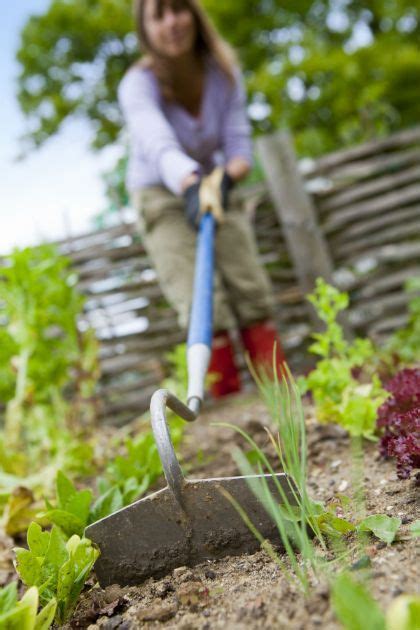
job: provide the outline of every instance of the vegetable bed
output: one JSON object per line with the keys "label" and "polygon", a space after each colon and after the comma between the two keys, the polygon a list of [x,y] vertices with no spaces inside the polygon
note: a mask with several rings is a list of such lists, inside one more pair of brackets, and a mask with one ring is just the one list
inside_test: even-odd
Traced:
{"label": "vegetable bed", "polygon": [[[319,280],[310,298],[326,328],[315,335],[310,351],[319,357],[313,370],[296,384],[288,371],[276,382],[256,374],[259,390],[207,405],[200,419],[188,426],[170,414],[171,435],[187,473],[194,477],[214,477],[257,472],[286,472],[297,488],[296,505],[267,492],[264,482],[258,483],[258,495],[279,529],[281,547],[259,538],[261,550],[256,554],[213,561],[194,567],[179,567],[160,580],[150,579],[136,587],[122,588],[116,584],[101,590],[92,569],[99,552],[84,535],[85,527],[162,485],[161,466],[147,416],[119,429],[97,426],[92,399],[98,375],[95,342],[90,332],[80,333],[76,320],[82,304],[67,265],[48,248],[14,253],[0,285],[3,311],[1,378],[5,415],[0,437],[0,630],[47,630],[50,626],[64,628],[283,628],[345,628],[349,630],[419,630],[420,613],[418,539],[420,527],[416,489],[420,459],[419,297],[413,296],[407,327],[394,335],[386,348],[375,348],[370,339],[345,340],[337,315],[348,306],[348,296]],[[180,346],[168,357],[173,375],[162,384],[185,400],[185,348]],[[43,289],[48,272],[50,296]],[[32,307],[22,311],[23,301]]]}
{"label": "vegetable bed", "polygon": [[[296,584],[289,583],[279,568],[264,551],[252,555],[226,559],[190,568],[182,567],[160,580],[151,579],[137,588],[120,588],[112,586],[103,591],[92,580],[67,628],[151,628],[155,627],[189,629],[302,628],[340,628],[332,610],[327,584],[314,580],[307,598],[303,596]],[[349,564],[355,576],[369,574],[372,594],[384,611],[399,594],[418,591],[420,581],[419,569],[418,541],[411,537],[410,527],[418,516],[415,481],[397,479],[394,462],[380,459],[376,443],[366,447],[365,458],[366,506],[369,514],[384,514],[402,519],[397,540],[389,545],[372,535],[364,555],[349,557]],[[244,447],[244,440],[230,429],[210,426],[215,422],[236,423],[250,433],[266,451],[272,450],[260,423],[270,426],[271,422],[263,404],[256,397],[246,398],[241,397],[206,412],[198,422],[188,427],[183,456],[196,477],[233,475],[238,472],[230,454],[233,443]],[[320,425],[313,418],[312,410],[309,405],[306,409],[308,430],[309,486],[313,498],[321,500],[341,513],[337,497],[351,494],[351,473],[349,439],[341,429],[330,425]],[[201,446],[199,461],[195,452],[197,444]],[[361,607],[360,611],[366,621],[366,611]]]}
{"label": "vegetable bed", "polygon": [[[180,567],[161,580],[150,579],[138,587],[123,588],[112,586],[102,590],[97,584],[93,575],[86,585],[74,614],[64,628],[101,628],[108,629],[151,628],[155,627],[189,629],[232,628],[340,628],[332,609],[328,584],[314,580],[306,598],[297,584],[289,582],[279,568],[263,550],[253,555],[225,559],[191,568]],[[380,458],[376,444],[370,443],[365,452],[366,507],[369,514],[385,514],[402,520],[395,542],[389,545],[372,535],[364,555],[348,557],[351,574],[369,576],[371,593],[384,611],[399,594],[419,592],[418,545],[410,530],[418,515],[417,492],[415,480],[398,480],[393,461]],[[271,421],[265,408],[256,396],[242,396],[206,411],[198,422],[188,427],[183,446],[184,462],[196,477],[233,475],[238,472],[230,453],[234,444],[244,447],[244,441],[235,431],[211,425],[216,422],[234,423],[246,430],[275,460],[271,445],[261,425],[271,426]],[[332,425],[320,425],[314,420],[312,406],[306,405],[308,434],[309,486],[313,498],[322,500],[340,515],[342,510],[338,497],[351,495],[351,468],[349,440],[344,431]],[[0,565],[2,578],[12,577],[12,540],[3,537]]]}

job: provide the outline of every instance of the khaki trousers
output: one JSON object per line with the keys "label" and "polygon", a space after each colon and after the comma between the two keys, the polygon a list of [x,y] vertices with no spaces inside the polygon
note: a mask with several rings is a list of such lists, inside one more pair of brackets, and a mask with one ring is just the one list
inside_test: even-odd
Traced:
{"label": "khaki trousers", "polygon": [[[228,329],[237,325],[241,328],[262,320],[272,317],[272,294],[269,279],[264,269],[259,262],[257,248],[251,226],[238,197],[233,190],[230,207],[225,215],[225,222],[217,228],[215,243],[215,255],[216,265],[214,281],[214,332]],[[184,214],[183,199],[174,195],[163,187],[155,186],[133,192],[132,202],[138,214],[138,222],[145,246],[153,262],[162,291],[168,301],[177,310],[179,323],[182,328],[187,329],[192,297],[195,257],[196,233],[189,225]]]}

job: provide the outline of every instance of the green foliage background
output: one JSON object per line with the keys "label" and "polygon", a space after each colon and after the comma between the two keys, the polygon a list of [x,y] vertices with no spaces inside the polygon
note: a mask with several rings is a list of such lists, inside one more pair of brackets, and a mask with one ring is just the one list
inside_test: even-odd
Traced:
{"label": "green foliage background", "polygon": [[[87,470],[92,454],[88,443],[76,439],[83,425],[88,426],[94,421],[95,410],[91,400],[98,376],[97,345],[91,330],[81,332],[76,324],[84,302],[76,288],[77,277],[70,269],[68,259],[61,257],[53,246],[45,245],[16,251],[4,258],[0,274],[0,400],[5,406],[4,417],[0,417],[0,485],[14,483],[12,478],[7,479],[3,474],[27,478],[25,482],[30,486],[28,475],[32,475],[33,486],[42,478],[46,486],[48,475],[54,477],[57,466],[68,470],[80,465],[83,470]],[[44,471],[39,478],[37,474],[46,461],[50,473]]]}
{"label": "green foliage background", "polygon": [[[222,3],[218,0],[204,0],[203,4],[224,36],[237,49],[245,72],[251,102],[268,104],[254,120],[257,131],[264,131],[280,126],[289,126],[294,133],[300,152],[313,155],[415,123],[419,119],[417,106],[420,95],[419,4],[417,0],[252,0]],[[30,144],[39,145],[56,132],[67,118],[74,115],[88,118],[92,124],[92,143],[97,149],[115,141],[120,131],[122,120],[116,101],[116,87],[124,72],[138,54],[132,19],[131,0],[53,0],[45,15],[31,17],[22,31],[20,48],[17,55],[22,68],[19,80],[18,100],[29,122],[27,138]],[[354,33],[364,33],[366,45],[355,50]]]}
{"label": "green foliage background", "polygon": [[[217,0],[202,0],[220,33],[237,49],[244,72],[251,106],[249,110],[256,134],[282,127],[291,128],[299,155],[315,156],[334,149],[371,139],[417,123],[420,94],[420,25],[420,6],[418,0],[249,0],[245,2],[221,2]],[[18,85],[18,100],[29,124],[22,145],[23,152],[40,145],[57,132],[69,117],[82,117],[90,122],[92,148],[99,149],[120,140],[123,123],[116,99],[117,86],[126,70],[139,54],[132,16],[131,0],[53,0],[44,15],[30,17],[23,30],[17,57],[21,67]],[[124,186],[124,159],[105,179],[111,211],[127,202]]]}

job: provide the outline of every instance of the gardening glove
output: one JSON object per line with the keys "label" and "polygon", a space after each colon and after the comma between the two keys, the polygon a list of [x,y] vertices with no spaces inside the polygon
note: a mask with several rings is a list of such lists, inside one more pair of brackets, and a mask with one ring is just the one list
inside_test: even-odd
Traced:
{"label": "gardening glove", "polygon": [[188,187],[184,193],[184,197],[186,202],[186,213],[188,221],[194,229],[198,229],[201,217],[201,215],[210,212],[214,215],[215,219],[219,224],[224,222],[224,212],[227,208],[228,198],[228,194],[233,185],[233,181],[230,177],[221,167],[216,167],[209,175],[204,177],[199,181]]}

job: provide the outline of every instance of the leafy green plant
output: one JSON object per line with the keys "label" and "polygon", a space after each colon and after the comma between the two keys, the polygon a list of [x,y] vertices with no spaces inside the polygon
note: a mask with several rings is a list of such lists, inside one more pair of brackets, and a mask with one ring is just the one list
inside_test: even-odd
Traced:
{"label": "leafy green plant", "polygon": [[420,277],[414,277],[406,281],[405,286],[405,290],[410,298],[408,308],[409,314],[406,326],[393,334],[386,345],[385,350],[396,356],[405,365],[415,364],[420,361]]}
{"label": "leafy green plant", "polygon": [[[310,391],[314,400],[317,419],[321,422],[333,422],[341,425],[354,437],[373,438],[376,427],[377,410],[389,394],[383,389],[377,375],[371,375],[363,367],[374,355],[375,350],[370,340],[364,339],[356,339],[351,343],[345,340],[342,327],[337,320],[338,313],[348,307],[348,295],[337,290],[318,277],[314,293],[307,298],[314,306],[320,319],[325,322],[326,328],[324,332],[313,334],[315,341],[310,347],[310,351],[320,357],[314,370],[306,377],[299,380],[299,385],[302,392]],[[359,372],[359,378],[354,377],[356,368]]]}
{"label": "leafy green plant", "polygon": [[99,495],[99,496],[90,508],[88,524],[92,523],[113,513],[125,506],[123,496],[118,486],[114,486]]}
{"label": "leafy green plant", "polygon": [[420,596],[412,594],[405,594],[399,596],[393,600],[386,613],[386,630],[418,630],[419,626],[420,612]]}
{"label": "leafy green plant", "polygon": [[398,530],[401,525],[401,519],[396,517],[392,517],[382,514],[377,514],[368,516],[358,523],[357,528],[358,531],[368,531],[373,533],[378,538],[390,545],[395,539]]}
{"label": "leafy green plant", "polygon": [[75,535],[82,536],[87,525],[109,515],[124,506],[123,497],[117,485],[112,487],[94,500],[92,491],[88,489],[77,490],[74,484],[66,477],[62,471],[58,471],[56,481],[56,505],[46,499],[47,510],[37,515],[42,524],[49,523],[58,526],[67,537]]}
{"label": "leafy green plant", "polygon": [[122,467],[120,480],[123,490],[120,489],[115,479],[101,479],[99,485],[100,495],[94,500],[92,491],[88,489],[77,490],[73,483],[66,477],[62,471],[58,471],[56,482],[56,502],[46,501],[46,510],[37,516],[44,523],[51,523],[59,527],[66,536],[78,535],[82,536],[87,525],[95,521],[105,517],[135,500],[147,489],[151,475],[146,474],[141,483],[134,477],[125,480],[124,473],[126,467]]}
{"label": "leafy green plant", "polygon": [[[148,428],[135,438],[126,438],[124,445],[124,454],[118,455],[108,463],[104,476],[99,480],[98,487],[101,495],[108,493],[108,498],[118,502],[118,494],[112,492],[112,488],[118,488],[122,499],[122,505],[127,505],[136,499],[140,498],[148,489],[162,475],[162,466],[152,431]],[[176,448],[182,440],[185,422],[171,414],[171,439]]]}
{"label": "leafy green plant", "polygon": [[331,603],[336,616],[345,630],[417,630],[419,626],[418,621],[420,617],[420,597],[416,595],[401,595],[395,598],[389,606],[384,615],[378,604],[370,594],[365,584],[356,579],[348,573],[343,572],[334,579],[331,584]]}
{"label": "leafy green plant", "polygon": [[416,537],[420,537],[420,521],[419,519],[417,520],[411,524],[410,529],[411,536],[414,538]]}
{"label": "leafy green plant", "polygon": [[62,625],[71,614],[86,580],[99,553],[92,545],[90,540],[74,535],[68,540],[59,527],[54,526],[50,532],[44,531],[37,523],[33,522],[28,529],[27,536],[28,549],[16,548],[16,569],[23,582],[29,586],[36,586],[39,591],[41,605],[48,605],[51,600],[56,600],[57,604],[55,622]]}
{"label": "leafy green plant", "polygon": [[7,586],[0,590],[0,628],[7,630],[48,630],[53,620],[56,609],[56,599],[51,599],[45,607],[38,613],[38,602],[39,596],[37,587],[30,587],[20,600],[18,600],[17,591],[17,582],[12,582]]}
{"label": "leafy green plant", "polygon": [[[3,430],[0,434],[1,469],[8,475],[17,477],[15,485],[46,485],[54,480],[57,468],[85,472],[92,457],[92,449],[86,441],[86,427],[92,421],[94,412],[90,399],[98,377],[97,344],[91,331],[80,333],[77,322],[84,301],[76,289],[76,275],[71,271],[68,260],[60,255],[51,245],[13,251],[5,260],[0,275],[0,395],[6,406]],[[83,431],[84,440],[78,439]]]}
{"label": "leafy green plant", "polygon": [[93,494],[91,490],[87,489],[77,491],[73,483],[66,477],[62,471],[58,471],[56,481],[56,488],[57,504],[55,507],[48,501],[46,501],[48,510],[41,516],[60,527],[67,536],[77,535],[82,536],[85,528],[89,520],[90,507],[92,502]]}
{"label": "leafy green plant", "polygon": [[385,618],[377,603],[372,597],[365,586],[347,573],[342,573],[335,578],[331,584],[331,597],[332,607],[338,619],[346,630],[386,630]]}

